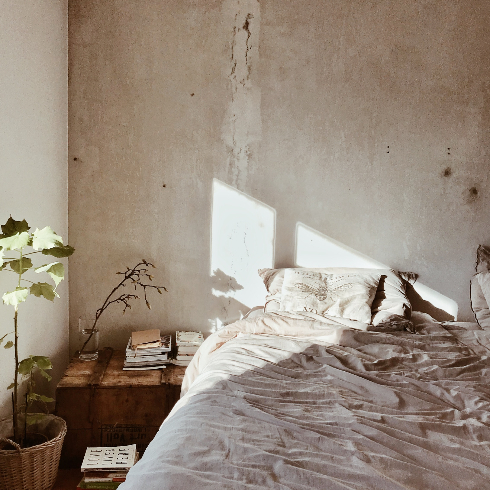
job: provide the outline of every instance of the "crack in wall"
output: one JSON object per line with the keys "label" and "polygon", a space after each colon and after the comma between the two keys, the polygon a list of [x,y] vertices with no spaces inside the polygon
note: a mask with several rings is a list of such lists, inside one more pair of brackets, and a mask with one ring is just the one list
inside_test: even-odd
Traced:
{"label": "crack in wall", "polygon": [[251,67],[249,61],[249,52],[251,48],[250,43],[251,34],[250,27],[250,21],[255,17],[250,13],[246,16],[245,23],[244,22],[243,28],[247,33],[246,47],[245,56],[245,64],[247,68],[247,78],[250,79],[251,69]]}
{"label": "crack in wall", "polygon": [[228,164],[232,182],[237,188],[243,188],[246,182],[253,153],[251,144],[261,139],[260,90],[253,83],[254,69],[258,62],[258,45],[260,22],[260,4],[258,0],[229,0],[226,3],[225,12],[233,22],[231,44],[231,67],[227,76],[231,83],[231,100],[225,121],[223,138],[228,148],[229,154],[229,160]]}

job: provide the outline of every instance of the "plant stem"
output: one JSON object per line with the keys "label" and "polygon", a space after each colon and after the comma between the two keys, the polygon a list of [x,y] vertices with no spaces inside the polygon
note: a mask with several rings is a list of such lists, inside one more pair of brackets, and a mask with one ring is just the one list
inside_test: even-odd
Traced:
{"label": "plant stem", "polygon": [[18,352],[18,308],[19,307],[15,306],[14,323],[14,345],[15,367],[14,381],[13,402],[13,421],[14,441],[17,442],[19,441],[18,426],[18,414],[17,410],[18,394],[18,369],[19,365]]}
{"label": "plant stem", "polygon": [[[19,443],[20,439],[19,429],[18,424],[18,373],[19,365],[18,342],[18,305],[15,305],[14,322],[14,349],[15,365],[14,380],[13,403],[13,424],[14,438],[15,442]],[[20,270],[22,271],[22,247],[20,253]],[[18,287],[20,287],[22,272],[21,272],[18,279]]]}
{"label": "plant stem", "polygon": [[121,281],[110,293],[104,302],[101,308],[96,311],[96,315],[94,323],[92,326],[91,332],[89,336],[84,343],[80,350],[81,355],[86,346],[93,336],[98,320],[105,309],[107,308],[110,297],[119,289],[130,276],[138,266],[142,265],[144,263],[140,263],[131,270],[129,275],[125,272],[125,277]]}
{"label": "plant stem", "polygon": [[[23,440],[23,446],[24,448],[27,444],[27,410],[28,398],[28,394],[26,391],[25,396],[25,406],[24,421]],[[31,375],[32,377],[32,373],[31,371]]]}

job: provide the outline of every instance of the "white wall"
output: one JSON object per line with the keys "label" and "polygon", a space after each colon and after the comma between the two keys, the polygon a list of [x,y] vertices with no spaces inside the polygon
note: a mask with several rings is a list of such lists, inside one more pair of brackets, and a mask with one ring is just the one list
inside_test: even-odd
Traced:
{"label": "white wall", "polygon": [[[68,224],[67,207],[67,0],[0,0],[0,223],[4,224],[10,215],[17,220],[26,219],[33,229],[49,225],[67,241]],[[68,289],[66,280],[58,289],[61,298],[52,303],[43,299],[31,297],[19,307],[20,358],[30,355],[48,355],[54,363],[52,391],[68,362]],[[13,380],[13,349],[7,350],[0,349],[0,420],[11,413],[10,393],[5,389]],[[0,336],[13,329],[13,307],[0,304]],[[6,272],[0,274],[0,292],[11,291],[15,286]]]}
{"label": "white wall", "polygon": [[478,244],[490,242],[489,214],[490,76],[490,3],[479,0],[376,1],[314,0],[74,0],[70,2],[70,140],[69,162],[71,242],[78,250],[71,263],[70,324],[75,334],[77,316],[95,312],[118,278],[115,273],[145,256],[157,265],[156,277],[170,292],[153,300],[151,313],[141,303],[123,317],[116,306],[104,316],[102,344],[123,347],[132,329],[152,326],[170,332],[180,328],[210,331],[221,323],[231,321],[265,293],[254,271],[261,266],[293,266],[297,261],[298,230],[309,229],[328,247],[329,239],[388,267],[417,272],[421,282],[458,309],[459,319],[472,319],[468,288]]}

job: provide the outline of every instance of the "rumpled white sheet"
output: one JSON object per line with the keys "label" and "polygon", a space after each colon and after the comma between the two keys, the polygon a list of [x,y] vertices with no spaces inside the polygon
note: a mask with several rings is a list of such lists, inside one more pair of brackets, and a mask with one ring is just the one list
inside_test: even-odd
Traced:
{"label": "rumpled white sheet", "polygon": [[414,489],[490,489],[490,390],[488,386],[489,360],[487,355],[467,346],[462,335],[459,339],[427,316],[418,316],[414,332],[379,333],[350,328],[349,323],[333,319],[329,325],[309,315],[275,313],[235,323],[208,338],[187,370],[183,396],[164,423],[141,459],[130,472],[120,490],[211,489]]}

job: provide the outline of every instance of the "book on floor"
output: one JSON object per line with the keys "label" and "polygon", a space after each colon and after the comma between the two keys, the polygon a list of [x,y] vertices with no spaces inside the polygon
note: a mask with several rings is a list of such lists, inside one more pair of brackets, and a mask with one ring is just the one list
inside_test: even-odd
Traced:
{"label": "book on floor", "polygon": [[134,465],[137,460],[136,444],[127,446],[105,447],[88,447],[85,454],[81,467],[81,472],[94,471],[127,471]]}
{"label": "book on floor", "polygon": [[125,481],[127,473],[127,471],[88,471],[84,473],[83,480],[86,482],[112,482]]}
{"label": "book on floor", "polygon": [[78,484],[76,490],[116,490],[124,481],[109,481],[101,482],[87,481],[83,478]]}

